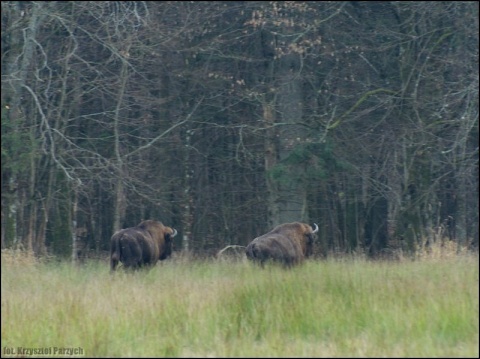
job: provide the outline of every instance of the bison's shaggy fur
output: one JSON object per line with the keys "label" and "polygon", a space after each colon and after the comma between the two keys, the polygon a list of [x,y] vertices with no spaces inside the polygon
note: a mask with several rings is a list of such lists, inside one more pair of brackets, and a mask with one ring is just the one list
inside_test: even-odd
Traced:
{"label": "bison's shaggy fur", "polygon": [[271,231],[251,241],[246,248],[246,252],[247,258],[263,266],[268,261],[272,261],[279,262],[287,268],[300,263],[306,258],[313,254],[313,246],[315,235],[318,231],[318,227],[315,223],[315,230],[308,224],[297,222],[282,224],[276,227]]}
{"label": "bison's shaggy fur", "polygon": [[163,260],[167,258],[171,255],[173,248],[172,238],[177,234],[176,230],[169,227],[165,226],[160,222],[152,220],[146,220],[141,222],[138,226],[124,229],[118,231],[111,237],[110,268],[112,272],[116,270],[118,263],[121,262],[125,268],[137,269],[146,266],[152,266],[156,264],[158,260]]}

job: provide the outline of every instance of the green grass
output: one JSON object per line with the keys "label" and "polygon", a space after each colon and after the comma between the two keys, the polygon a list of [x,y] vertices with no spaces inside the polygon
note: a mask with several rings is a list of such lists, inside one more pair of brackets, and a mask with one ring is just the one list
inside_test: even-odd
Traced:
{"label": "green grass", "polygon": [[479,258],[466,257],[432,260],[389,262],[369,262],[362,260],[309,261],[291,271],[272,266],[262,270],[246,262],[208,261],[167,261],[148,271],[110,275],[107,263],[93,262],[82,268],[76,268],[67,263],[18,263],[2,260],[1,289],[2,357],[8,357],[5,348],[81,347],[85,356],[106,357],[479,357]]}

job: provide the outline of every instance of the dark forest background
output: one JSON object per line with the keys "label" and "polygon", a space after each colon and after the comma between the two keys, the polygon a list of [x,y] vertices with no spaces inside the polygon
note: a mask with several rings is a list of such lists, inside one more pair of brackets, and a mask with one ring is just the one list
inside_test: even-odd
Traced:
{"label": "dark forest background", "polygon": [[104,1],[2,1],[1,184],[1,247],[22,248],[39,255],[72,256],[75,260],[107,252],[110,238],[115,230],[136,225],[143,219],[156,219],[178,230],[175,250],[206,254],[232,244],[243,245],[280,223],[300,220],[320,227],[316,251],[319,256],[359,253],[374,257],[398,250],[412,255],[436,243],[451,241],[478,252],[479,193],[478,130],[479,106],[479,4],[473,1],[412,2],[384,1],[261,2],[257,1],[180,2]]}

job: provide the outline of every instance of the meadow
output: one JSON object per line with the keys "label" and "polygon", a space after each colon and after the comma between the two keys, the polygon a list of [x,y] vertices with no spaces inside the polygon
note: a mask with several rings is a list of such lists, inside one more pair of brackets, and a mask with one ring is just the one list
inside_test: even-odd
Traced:
{"label": "meadow", "polygon": [[373,262],[362,259],[312,260],[290,270],[269,266],[262,270],[243,260],[194,260],[170,259],[147,271],[110,275],[107,261],[92,261],[79,268],[68,262],[54,261],[44,263],[2,254],[1,289],[1,317],[2,357],[39,357],[43,356],[84,357],[479,357],[479,256],[459,256],[418,260],[384,261]]}

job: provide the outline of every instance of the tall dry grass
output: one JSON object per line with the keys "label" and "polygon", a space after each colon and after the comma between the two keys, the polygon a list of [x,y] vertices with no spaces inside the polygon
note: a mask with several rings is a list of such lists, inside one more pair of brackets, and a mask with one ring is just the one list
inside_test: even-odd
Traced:
{"label": "tall dry grass", "polygon": [[19,260],[2,252],[2,356],[8,356],[4,348],[82,348],[83,355],[97,357],[396,357],[478,357],[479,337],[479,266],[478,257],[465,255],[445,258],[440,256],[415,260],[372,262],[361,259],[310,261],[289,271],[272,265],[262,270],[244,261],[175,259],[160,264],[151,270],[134,273],[119,272],[111,277],[107,262],[93,261],[82,267],[55,261],[44,263],[31,259]]}

